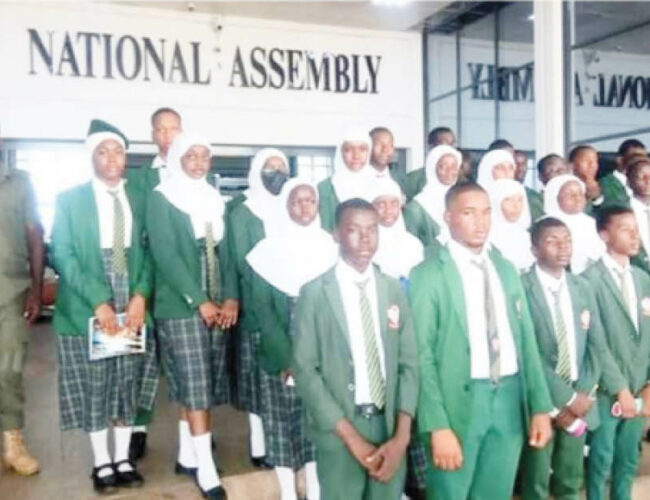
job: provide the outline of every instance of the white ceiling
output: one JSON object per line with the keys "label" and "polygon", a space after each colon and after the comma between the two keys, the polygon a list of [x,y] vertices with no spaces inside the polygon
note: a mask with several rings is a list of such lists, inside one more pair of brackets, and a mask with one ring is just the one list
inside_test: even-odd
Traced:
{"label": "white ceiling", "polygon": [[104,0],[97,3],[113,3],[135,5],[143,7],[189,11],[188,5],[192,4],[195,12],[238,16],[352,27],[405,31],[420,28],[425,19],[451,2],[445,1],[413,1],[393,0],[392,4],[403,3],[403,5],[386,5],[390,0],[385,0],[383,4],[370,1],[361,1],[341,0],[328,2],[305,0],[279,2],[275,1],[199,1],[187,2]]}

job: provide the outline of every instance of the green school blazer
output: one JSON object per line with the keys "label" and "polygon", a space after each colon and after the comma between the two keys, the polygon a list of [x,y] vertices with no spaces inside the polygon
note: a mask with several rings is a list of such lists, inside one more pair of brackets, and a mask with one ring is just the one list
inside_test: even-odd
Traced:
{"label": "green school blazer", "polygon": [[[343,418],[352,419],[355,414],[354,366],[349,341],[349,334],[342,300],[334,268],[302,287],[296,310],[296,335],[294,341],[293,364],[296,376],[296,388],[305,405],[309,427],[317,444],[321,438],[336,438],[333,433],[337,422]],[[386,395],[385,416],[388,433],[392,435],[398,411],[415,416],[418,390],[417,356],[410,309],[397,281],[383,274],[375,267],[378,306],[381,334],[384,345],[386,372]]]}
{"label": "green school blazer", "polygon": [[124,175],[129,184],[136,185],[145,193],[148,194],[160,183],[159,169],[155,169],[148,166],[143,166],[139,167],[135,167],[127,168]]}
{"label": "green school blazer", "polygon": [[650,275],[650,257],[642,244],[641,243],[639,253],[635,256],[631,258],[631,264],[641,269]]}
{"label": "green school blazer", "polygon": [[[99,221],[92,184],[90,182],[63,192],[57,197],[55,219],[52,232],[51,245],[51,254],[52,264],[59,276],[59,286],[53,322],[53,327],[58,334],[64,336],[77,336],[86,335],[88,328],[88,321],[98,306],[112,300],[112,292],[106,280],[100,244]],[[127,183],[125,189],[133,217],[131,248],[126,251],[130,295],[141,294],[146,300],[151,296],[153,283],[153,273],[152,264],[147,247],[147,239],[144,221],[145,213],[145,198],[137,187]]]}
{"label": "green school blazer", "polygon": [[409,199],[407,193],[407,174],[397,168],[396,165],[391,164],[388,168],[389,168],[389,173],[391,177],[400,187],[405,196]]}
{"label": "green school blazer", "polygon": [[262,368],[271,375],[277,375],[291,367],[292,347],[293,341],[290,335],[290,297],[273,286],[252,270],[252,285],[251,302],[254,306],[258,318],[264,318],[259,322],[260,344],[258,351],[258,360]]}
{"label": "green school blazer", "polygon": [[599,260],[584,271],[582,275],[589,283],[595,295],[608,349],[600,361],[601,367],[601,390],[613,398],[621,389],[628,388],[634,393],[640,391],[649,379],[650,353],[650,277],[638,268],[632,266],[632,274],[637,296],[639,332],[638,333],[625,309],[621,292],[602,260]]}
{"label": "green school blazer", "polygon": [[609,173],[600,179],[599,182],[601,189],[601,193],[604,199],[602,204],[600,206],[616,205],[629,206],[629,197],[624,185],[615,177],[613,173]]}
{"label": "green school blazer", "polygon": [[336,208],[339,202],[330,177],[319,183],[317,187],[319,198],[319,213],[321,220],[321,225],[323,229],[331,233],[334,229],[335,225],[335,214]]}
{"label": "green school blazer", "polygon": [[[154,316],[159,319],[191,318],[196,312],[200,304],[210,300],[202,288],[200,247],[195,237],[189,216],[176,208],[159,192],[154,191],[148,196],[147,216],[146,220],[152,254],[155,266],[155,276],[156,290],[154,302]],[[226,285],[226,278],[232,271],[226,244],[223,239],[217,247],[220,276],[220,299],[231,298],[234,294]],[[227,285],[232,288],[232,282]]]}
{"label": "green school blazer", "polygon": [[[607,349],[595,299],[588,283],[583,279],[570,273],[566,274],[567,285],[573,309],[576,358],[578,370],[578,378],[572,385],[560,377],[555,372],[558,359],[558,347],[551,312],[547,303],[544,291],[534,268],[522,276],[522,282],[525,290],[546,377],[553,403],[559,410],[568,403],[574,392],[590,393],[600,380],[600,367],[599,360]],[[593,430],[598,424],[598,413],[595,405],[586,417],[589,428]]]}
{"label": "green school blazer", "polygon": [[408,200],[412,200],[416,195],[420,193],[426,184],[426,175],[425,168],[423,167],[417,169],[410,172],[406,175],[406,195]]}
{"label": "green school blazer", "polygon": [[258,311],[252,298],[253,289],[254,273],[246,260],[246,256],[255,245],[264,238],[265,234],[263,221],[256,216],[242,201],[233,208],[228,216],[229,235],[228,240],[228,249],[236,276],[240,302],[240,315],[239,324],[246,332],[255,332],[259,330],[260,324]]}
{"label": "green school blazer", "polygon": [[537,191],[528,187],[525,187],[528,203],[532,221],[535,221],[544,215],[543,202],[543,198],[541,194]]}
{"label": "green school blazer", "polygon": [[425,248],[430,247],[436,248],[439,244],[436,238],[440,233],[440,228],[436,221],[431,217],[417,200],[412,200],[403,208],[403,214],[405,225],[407,230],[421,241]]}
{"label": "green school blazer", "polygon": [[[434,257],[420,264],[410,274],[410,297],[418,346],[420,373],[420,389],[417,419],[420,433],[428,433],[440,429],[451,428],[460,438],[465,435],[471,416],[468,411],[471,406],[470,348],[466,322],[466,310],[461,278],[457,267],[446,246]],[[500,278],[505,296],[509,321],[515,345],[524,405],[525,425],[527,429],[530,414],[547,413],[553,408],[544,373],[524,290],[516,270],[512,264],[495,251],[490,251],[490,258]]]}

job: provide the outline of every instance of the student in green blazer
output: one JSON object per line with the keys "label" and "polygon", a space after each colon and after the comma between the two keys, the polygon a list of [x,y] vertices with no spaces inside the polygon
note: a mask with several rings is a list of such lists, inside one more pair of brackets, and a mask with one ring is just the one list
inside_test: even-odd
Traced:
{"label": "student in green blazer", "polygon": [[255,467],[265,466],[265,440],[263,423],[260,417],[262,410],[259,387],[260,377],[257,351],[259,346],[261,325],[264,317],[254,305],[252,299],[253,273],[246,260],[246,256],[256,244],[265,237],[266,222],[273,219],[276,212],[278,194],[289,176],[289,167],[287,158],[281,151],[271,148],[266,148],[257,152],[252,161],[248,176],[248,188],[238,199],[230,200],[233,205],[229,212],[226,208],[227,243],[233,269],[236,273],[237,285],[241,313],[235,335],[234,343],[236,347],[236,406],[248,413],[249,425],[249,451],[251,461]]}
{"label": "student in green blazer", "polygon": [[193,477],[204,497],[221,500],[227,497],[220,480],[212,454],[212,440],[210,410],[214,405],[229,403],[229,386],[226,357],[226,341],[223,329],[232,326],[230,317],[223,314],[222,299],[233,296],[225,279],[231,266],[229,253],[223,241],[225,224],[223,220],[225,205],[218,191],[207,183],[206,176],[210,165],[211,153],[209,140],[199,135],[182,132],[172,143],[168,156],[169,179],[161,183],[148,198],[147,227],[155,268],[156,289],[154,311],[159,329],[160,351],[167,378],[171,400],[179,403],[179,451],[175,472]]}
{"label": "student in green blazer", "polygon": [[[456,139],[454,133],[449,127],[441,126],[432,129],[429,133],[427,139],[428,151],[440,145],[447,145],[452,147],[456,147]],[[420,193],[427,183],[426,167],[422,167],[409,172],[406,177],[406,192],[407,200],[413,199],[416,195]]]}
{"label": "student in green blazer", "polygon": [[619,147],[616,162],[616,168],[608,174],[603,176],[599,181],[603,198],[603,204],[612,205],[628,206],[633,195],[633,191],[628,181],[629,177],[627,174],[629,164],[637,158],[647,158],[647,151],[643,143],[635,139],[627,139],[621,143]]}
{"label": "student in green blazer", "polygon": [[[85,146],[91,155],[94,174],[92,181],[64,192],[58,197],[52,235],[51,254],[53,266],[59,275],[59,288],[53,325],[58,335],[59,369],[59,394],[62,430],[81,428],[89,434],[94,456],[93,482],[95,490],[100,493],[112,492],[119,486],[141,486],[144,480],[128,457],[129,442],[138,408],[151,410],[155,397],[158,379],[155,336],[147,337],[145,353],[90,360],[88,334],[90,317],[95,317],[101,331],[115,336],[124,326],[137,333],[147,321],[147,303],[152,292],[152,268],[147,249],[144,222],[145,200],[137,186],[128,185],[121,177],[125,168],[127,140],[118,129],[100,120],[92,120]],[[115,454],[111,459],[108,449],[108,426],[113,423]],[[115,314],[126,313],[125,323],[119,323]]]}
{"label": "student in green blazer", "polygon": [[166,165],[168,152],[171,145],[174,140],[182,130],[182,123],[180,114],[174,109],[167,107],[163,107],[156,110],[151,116],[151,137],[158,150],[158,153],[149,167],[131,168],[126,168],[125,175],[129,183],[139,186],[147,195],[163,180],[169,178],[169,170]]}
{"label": "student in green blazer", "polygon": [[450,228],[451,239],[435,258],[428,259],[413,270],[410,281],[410,295],[419,354],[420,384],[418,411],[418,428],[429,447],[428,498],[456,500],[470,498],[506,499],[511,497],[519,456],[526,437],[531,446],[543,448],[552,436],[549,413],[552,405],[523,288],[516,269],[496,251],[485,246],[490,226],[490,203],[486,193],[478,184],[464,183],[452,187],[447,194],[445,219]]}
{"label": "student in green blazer", "polygon": [[650,260],[649,256],[650,246],[650,160],[646,157],[639,157],[629,162],[627,172],[628,184],[632,191],[633,195],[630,199],[629,207],[633,210],[637,222],[641,244],[639,248],[639,252],[631,258],[631,263],[650,274]]}
{"label": "student in green blazer", "polygon": [[295,472],[304,467],[306,472],[306,495],[308,500],[320,499],[320,489],[317,476],[315,448],[307,436],[302,399],[296,395],[291,355],[295,329],[295,307],[301,286],[329,269],[337,262],[338,250],[331,235],[321,228],[317,210],[318,204],[316,188],[309,181],[294,178],[285,183],[278,199],[278,211],[273,222],[275,229],[249,252],[246,258],[254,273],[252,305],[264,320],[261,324],[261,341],[258,356],[261,367],[259,388],[262,402],[262,418],[265,429],[267,462],[274,467],[279,484],[282,499],[297,498]]}
{"label": "student in green blazer", "polygon": [[462,156],[460,152],[451,146],[442,144],[431,149],[426,158],[425,169],[427,180],[426,186],[404,208],[404,220],[408,231],[420,239],[425,248],[429,248],[437,244],[438,236],[443,242],[448,239],[449,235],[448,229],[443,219],[444,207],[444,197],[449,188],[457,182],[459,175]]}
{"label": "student in green blazer", "polygon": [[351,129],[346,132],[343,139],[337,147],[334,159],[334,172],[332,176],[318,183],[319,207],[319,213],[323,229],[332,232],[335,225],[335,212],[338,204],[352,198],[362,197],[374,179],[374,169],[369,164],[371,146],[369,134],[364,129]]}
{"label": "student in green blazer", "polygon": [[359,199],[351,199],[337,207],[335,239],[340,244],[340,258],[335,267],[303,287],[297,303],[293,360],[298,394],[305,405],[310,435],[316,447],[317,467],[323,498],[330,500],[398,500],[404,487],[405,467],[405,452],[409,442],[411,421],[414,414],[418,390],[416,356],[410,311],[397,281],[387,277],[370,264],[377,245],[377,215],[371,204]]}
{"label": "student in green blazer", "polygon": [[[638,253],[639,243],[637,224],[631,209],[623,207],[611,206],[600,209],[597,218],[598,231],[607,247],[607,252],[601,259],[586,270],[583,274],[595,294],[608,348],[600,360],[602,372],[598,394],[600,425],[591,435],[587,474],[587,491],[589,500],[608,497],[606,490],[607,479],[611,478],[609,497],[613,499],[629,499],[639,459],[638,445],[642,435],[643,417],[650,416],[650,372],[650,278],[643,271],[630,265],[630,257]],[[619,403],[622,411],[621,419],[612,415],[613,403]],[[642,398],[641,412],[637,411],[635,398]]]}
{"label": "student in green blazer", "polygon": [[394,167],[393,161],[395,151],[393,134],[387,127],[375,127],[370,131],[371,145],[370,164],[374,170],[374,174],[377,179],[381,179],[388,177],[397,183],[404,194],[406,195],[406,176],[404,172]]}
{"label": "student in green blazer", "polygon": [[531,230],[532,247],[538,263],[521,278],[526,292],[544,369],[554,405],[556,433],[549,446],[541,450],[526,446],[522,457],[524,499],[547,499],[551,492],[555,498],[578,499],[583,480],[583,452],[586,434],[572,435],[569,430],[577,419],[582,419],[592,431],[598,426],[598,413],[595,404],[595,392],[600,376],[599,360],[606,348],[594,295],[586,281],[566,271],[571,259],[571,235],[567,226],[558,219],[547,217],[535,223]]}

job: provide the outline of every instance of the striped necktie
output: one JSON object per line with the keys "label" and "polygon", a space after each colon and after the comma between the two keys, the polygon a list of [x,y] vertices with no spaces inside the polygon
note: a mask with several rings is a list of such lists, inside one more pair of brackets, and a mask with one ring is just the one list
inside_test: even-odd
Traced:
{"label": "striped necktie", "polygon": [[112,263],[113,271],[118,275],[126,275],[125,235],[125,219],[123,207],[118,195],[118,190],[108,190],[109,195],[113,198],[113,234],[112,257]]}
{"label": "striped necktie", "polygon": [[375,329],[371,307],[365,288],[369,280],[358,283],[354,283],[359,287],[360,307],[365,349],[367,370],[371,399],[377,408],[381,409],[385,406],[386,392],[385,381],[381,371],[379,353],[375,333]]}
{"label": "striped necktie", "polygon": [[568,338],[568,332],[562,311],[560,299],[561,298],[562,286],[557,290],[548,289],[553,297],[553,304],[555,320],[555,333],[558,351],[558,359],[555,370],[556,374],[565,380],[571,381],[571,362]]}
{"label": "striped necktie", "polygon": [[217,266],[215,250],[215,243],[212,225],[212,222],[205,222],[205,239],[206,253],[207,275],[208,295],[214,302],[218,297],[217,270]]}
{"label": "striped necktie", "polygon": [[500,358],[500,345],[496,315],[496,308],[490,284],[490,278],[487,259],[482,259],[479,261],[472,261],[481,271],[483,275],[484,301],[487,335],[487,342],[490,368],[489,372],[490,380],[494,383],[498,382],[501,373]]}
{"label": "striped necktie", "polygon": [[630,273],[626,270],[621,271],[617,268],[614,268],[614,270],[618,276],[620,281],[620,288],[621,294],[627,313],[631,320],[633,319],[632,310],[632,298],[629,292],[630,289],[629,284],[629,277]]}

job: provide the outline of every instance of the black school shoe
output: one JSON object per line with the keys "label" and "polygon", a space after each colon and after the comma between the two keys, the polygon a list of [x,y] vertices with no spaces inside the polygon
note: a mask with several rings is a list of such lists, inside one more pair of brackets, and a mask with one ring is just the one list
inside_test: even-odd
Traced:
{"label": "black school shoe", "polygon": [[271,469],[274,467],[268,463],[266,459],[266,456],[258,457],[252,457],[251,455],[250,460],[251,464],[256,468]]}
{"label": "black school shoe", "polygon": [[203,490],[198,482],[198,480],[195,475],[194,479],[196,485],[204,498],[212,500],[227,500],[227,494],[225,490],[222,485],[213,488],[209,490]]}
{"label": "black school shoe", "polygon": [[147,432],[134,432],[131,436],[129,447],[129,459],[131,462],[135,462],[141,459],[145,456],[147,449]]}
{"label": "black school shoe", "polygon": [[[101,494],[111,494],[117,492],[117,477],[112,464],[106,464],[101,466],[93,468],[91,476],[93,483],[93,487],[96,493]],[[111,474],[101,477],[97,474],[102,470],[107,468],[111,470]]]}
{"label": "black school shoe", "polygon": [[[144,483],[144,479],[140,473],[137,470],[134,463],[129,460],[124,460],[114,464],[114,468],[117,486],[131,488],[137,488],[142,487]],[[123,464],[129,464],[133,470],[125,471],[120,471],[119,466]]]}
{"label": "black school shoe", "polygon": [[174,469],[175,474],[178,475],[185,475],[192,478],[195,478],[198,468],[194,467],[186,467],[181,464],[182,463],[176,462]]}

